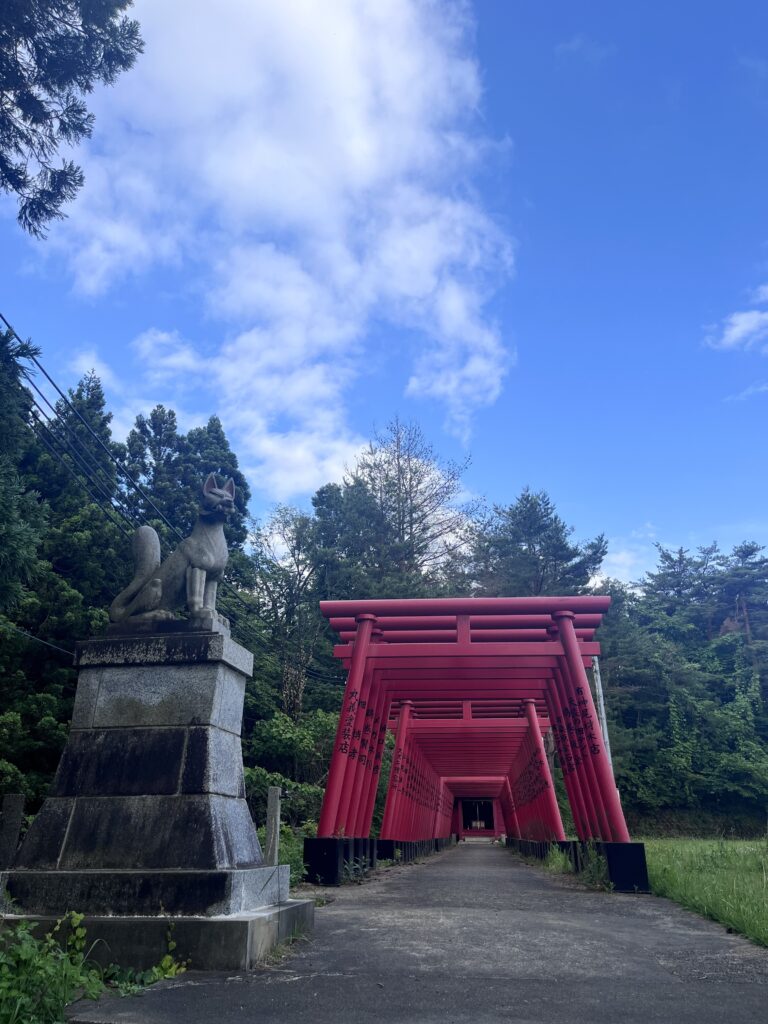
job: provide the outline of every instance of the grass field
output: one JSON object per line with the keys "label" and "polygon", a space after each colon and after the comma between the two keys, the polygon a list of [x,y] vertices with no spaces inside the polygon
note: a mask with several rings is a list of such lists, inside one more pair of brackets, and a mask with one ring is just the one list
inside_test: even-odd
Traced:
{"label": "grass field", "polygon": [[719,922],[759,944],[768,946],[768,839],[757,840],[645,839],[645,843],[651,887],[654,894],[669,898],[702,915]]}

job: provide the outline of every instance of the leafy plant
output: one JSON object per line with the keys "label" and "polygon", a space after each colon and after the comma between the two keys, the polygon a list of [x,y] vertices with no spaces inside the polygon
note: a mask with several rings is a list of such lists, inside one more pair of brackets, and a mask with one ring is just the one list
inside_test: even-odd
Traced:
{"label": "leafy plant", "polygon": [[175,977],[185,972],[189,962],[176,960],[173,954],[178,945],[173,938],[173,923],[169,923],[166,934],[166,944],[167,952],[155,966],[142,970],[121,967],[115,964],[109,965],[103,972],[104,981],[111,987],[115,988],[122,995],[128,995],[136,993],[160,980]]}
{"label": "leafy plant", "polygon": [[0,1023],[5,1024],[60,1024],[64,1019],[64,1008],[78,998],[96,998],[108,988],[113,988],[124,995],[134,993],[164,978],[174,977],[186,970],[186,963],[176,960],[173,955],[176,945],[172,937],[172,924],[168,927],[166,953],[157,965],[142,971],[111,965],[103,969],[89,958],[95,944],[88,947],[83,914],[70,912],[55,923],[54,928],[40,937],[33,923],[25,920],[4,927],[0,933]]}
{"label": "leafy plant", "polygon": [[353,861],[344,861],[342,883],[362,884],[370,870],[368,863],[364,858],[355,858]]}
{"label": "leafy plant", "polygon": [[[101,970],[89,960],[85,949],[86,931],[82,925],[83,915],[71,912],[56,923],[52,930],[38,939],[33,925],[27,921],[5,927],[0,934],[0,1020],[5,1024],[56,1024],[63,1019],[64,1007],[79,997],[96,998],[105,990],[105,984]],[[61,933],[64,928],[70,929],[65,941],[61,943]]]}

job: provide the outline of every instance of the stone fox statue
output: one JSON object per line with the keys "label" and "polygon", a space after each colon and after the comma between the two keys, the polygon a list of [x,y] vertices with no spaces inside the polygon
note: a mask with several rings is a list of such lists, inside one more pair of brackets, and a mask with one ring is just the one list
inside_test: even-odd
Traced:
{"label": "stone fox statue", "polygon": [[174,611],[186,607],[193,619],[212,620],[227,625],[216,612],[217,586],[229,557],[223,527],[228,514],[234,509],[235,485],[230,477],[222,488],[217,485],[215,474],[210,473],[203,486],[201,509],[192,531],[162,563],[158,534],[152,527],[145,525],[136,530],[133,540],[135,571],[132,581],[115,599],[110,606],[110,620],[115,623],[127,620],[148,621],[175,618]]}

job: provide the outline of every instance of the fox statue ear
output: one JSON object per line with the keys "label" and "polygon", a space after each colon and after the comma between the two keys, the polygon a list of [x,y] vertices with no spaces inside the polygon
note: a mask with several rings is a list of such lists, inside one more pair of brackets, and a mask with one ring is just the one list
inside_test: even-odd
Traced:
{"label": "fox statue ear", "polygon": [[234,501],[235,495],[235,486],[233,478],[229,478],[224,485],[223,489]]}
{"label": "fox statue ear", "polygon": [[209,473],[208,477],[207,477],[203,486],[203,493],[207,495],[208,494],[218,489],[215,474],[213,473]]}

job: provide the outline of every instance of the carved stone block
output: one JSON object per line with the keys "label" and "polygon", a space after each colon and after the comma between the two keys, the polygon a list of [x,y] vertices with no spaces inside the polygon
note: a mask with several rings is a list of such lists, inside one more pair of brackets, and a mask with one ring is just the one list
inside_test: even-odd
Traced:
{"label": "carved stone block", "polygon": [[240,733],[246,672],[251,670],[252,656],[224,635],[185,632],[158,636],[115,637],[83,643],[78,650],[80,673],[73,726],[48,798],[35,819],[4,881],[12,898],[37,913],[60,912],[72,907],[87,913],[179,913],[206,914],[248,911],[280,896],[276,880],[286,873],[262,874],[263,855],[245,799]]}

